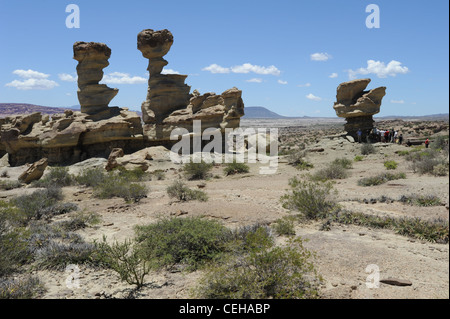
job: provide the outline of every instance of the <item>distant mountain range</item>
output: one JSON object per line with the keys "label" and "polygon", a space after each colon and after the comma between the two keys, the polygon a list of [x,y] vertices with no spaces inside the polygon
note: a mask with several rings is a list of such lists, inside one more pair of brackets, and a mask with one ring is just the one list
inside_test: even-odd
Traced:
{"label": "distant mountain range", "polygon": [[[78,111],[80,110],[80,105],[76,105],[69,107],[52,107],[21,103],[0,103],[0,117],[15,116],[23,114],[29,114],[35,112],[39,112],[50,115],[63,112],[67,109]],[[244,108],[245,115],[243,119],[287,119],[299,118],[301,117],[289,117],[280,115],[262,106],[250,106]],[[449,121],[449,113],[443,113],[441,114],[437,114],[418,116],[375,116],[375,119],[385,120],[390,119],[417,120],[444,120]],[[302,118],[312,118],[314,117],[303,116]],[[141,112],[135,111],[139,115],[141,116]]]}
{"label": "distant mountain range", "polygon": [[[36,112],[41,112],[41,114],[47,114],[51,115],[53,114],[62,113],[68,109],[75,111],[80,111],[80,105],[76,105],[68,107],[52,107],[36,105],[32,104],[20,103],[0,103],[0,117],[15,116],[24,114],[28,114]],[[142,112],[135,111],[140,117]]]}
{"label": "distant mountain range", "polygon": [[288,118],[288,117],[280,115],[267,109],[267,108],[259,106],[251,106],[249,107],[245,107],[244,110],[245,114],[243,118],[248,119],[277,119]]}

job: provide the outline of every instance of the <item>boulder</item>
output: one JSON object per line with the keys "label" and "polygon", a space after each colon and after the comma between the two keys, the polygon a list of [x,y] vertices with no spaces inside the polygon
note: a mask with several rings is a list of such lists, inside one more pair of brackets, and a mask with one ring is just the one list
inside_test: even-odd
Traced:
{"label": "boulder", "polygon": [[42,176],[48,164],[48,162],[47,158],[43,158],[38,161],[34,163],[23,172],[18,178],[19,181],[28,184],[35,180],[39,180]]}
{"label": "boulder", "polygon": [[108,158],[108,161],[105,167],[106,170],[109,171],[119,166],[118,161],[117,163],[117,158],[124,156],[124,153],[122,149],[120,148],[114,148],[111,152]]}
{"label": "boulder", "polygon": [[363,141],[373,128],[374,121],[372,115],[379,113],[382,99],[385,95],[386,87],[379,87],[368,91],[364,91],[372,79],[359,79],[346,82],[340,84],[337,89],[336,100],[333,107],[338,117],[342,117],[346,119],[345,129],[349,135],[356,139],[358,129],[362,129],[363,136],[362,134]]}

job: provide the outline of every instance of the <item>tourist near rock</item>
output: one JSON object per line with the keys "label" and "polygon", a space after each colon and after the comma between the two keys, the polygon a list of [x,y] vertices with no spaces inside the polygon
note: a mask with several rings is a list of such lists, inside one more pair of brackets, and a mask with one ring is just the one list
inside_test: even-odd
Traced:
{"label": "tourist near rock", "polygon": [[170,143],[170,133],[177,127],[186,129],[192,133],[194,120],[201,120],[201,130],[211,127],[218,128],[223,132],[226,128],[234,128],[239,127],[240,119],[244,114],[244,104],[241,97],[242,92],[236,88],[228,89],[220,95],[213,93],[206,93],[202,95],[195,89],[190,95],[190,87],[184,83],[188,75],[170,74],[162,74],[163,67],[169,63],[163,58],[169,51],[173,43],[173,34],[166,29],[158,31],[147,29],[139,33],[137,39],[137,46],[145,58],[149,59],[148,70],[150,74],[147,98],[142,104],[142,111],[144,124],[144,134],[146,139],[154,145]]}
{"label": "tourist near rock", "polygon": [[379,113],[382,99],[385,95],[386,87],[380,87],[367,91],[364,90],[371,81],[371,79],[359,79],[346,82],[340,84],[337,89],[336,101],[333,107],[335,110],[338,117],[346,118],[346,123],[344,126],[345,131],[354,138],[357,139],[357,132],[360,128],[364,137],[372,130],[374,121],[372,116]]}

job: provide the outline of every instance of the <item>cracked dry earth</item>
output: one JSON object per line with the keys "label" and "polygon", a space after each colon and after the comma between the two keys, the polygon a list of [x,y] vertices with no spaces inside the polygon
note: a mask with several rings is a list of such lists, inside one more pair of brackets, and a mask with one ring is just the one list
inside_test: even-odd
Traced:
{"label": "cracked dry earth", "polygon": [[[320,231],[322,222],[296,223],[296,235],[306,239],[305,246],[315,254],[314,265],[325,281],[320,289],[322,298],[343,299],[372,299],[449,298],[449,245],[428,242],[399,235],[390,230],[374,229],[352,225],[332,224],[328,231]],[[100,224],[77,231],[87,240],[100,240],[105,235],[109,241],[121,241],[134,235],[133,226],[154,223],[160,216],[202,216],[220,221],[229,228],[258,223],[271,224],[279,218],[293,214],[281,206],[279,199],[287,191],[289,178],[305,174],[287,163],[286,158],[280,157],[278,169],[274,175],[261,175],[258,168],[267,164],[249,164],[250,172],[242,175],[224,176],[223,165],[216,165],[211,174],[221,176],[204,181],[187,181],[189,187],[196,188],[200,183],[210,199],[206,202],[189,201],[180,203],[172,200],[167,196],[166,187],[176,179],[183,178],[178,165],[165,163],[166,172],[164,180],[146,182],[150,189],[149,195],[137,204],[127,204],[120,198],[100,200],[93,197],[91,188],[67,187],[63,189],[66,201],[75,203],[82,209],[98,213],[101,217]],[[399,217],[419,217],[424,219],[449,218],[448,204],[449,182],[448,176],[438,177],[414,173],[405,158],[394,153],[399,150],[406,150],[406,146],[378,143],[377,153],[368,155],[361,162],[354,162],[350,177],[336,182],[337,199],[343,207],[354,212]],[[114,271],[94,269],[80,265],[80,288],[68,289],[65,283],[68,274],[63,271],[37,271],[33,272],[45,283],[47,291],[42,298],[124,298],[130,295],[133,287],[122,282]],[[191,298],[190,292],[202,275],[202,271],[188,272],[174,270],[152,273],[147,276],[147,285],[133,297],[158,299]],[[309,152],[306,159],[315,165],[309,174],[323,167],[334,159],[343,157],[351,159],[360,154],[360,145],[341,138],[331,139],[321,139],[314,147],[324,147],[324,152]],[[438,196],[444,205],[431,207],[417,207],[395,202],[389,204],[380,202],[365,204],[364,200],[384,196],[395,199],[412,194],[432,194]],[[399,162],[396,172],[405,172],[407,178],[376,186],[364,187],[356,185],[359,178],[387,172],[383,164],[387,158]],[[381,279],[394,278],[410,282],[409,287],[380,283],[378,288],[369,288],[365,285],[374,273],[365,269],[370,265],[376,265]],[[8,198],[23,190],[1,191],[2,198]],[[11,174],[22,172],[23,168],[10,168]],[[54,221],[69,218],[70,214],[55,217]],[[279,236],[276,242],[283,243],[287,237]],[[156,162],[149,170],[159,169]],[[24,191],[33,191],[29,187]]]}

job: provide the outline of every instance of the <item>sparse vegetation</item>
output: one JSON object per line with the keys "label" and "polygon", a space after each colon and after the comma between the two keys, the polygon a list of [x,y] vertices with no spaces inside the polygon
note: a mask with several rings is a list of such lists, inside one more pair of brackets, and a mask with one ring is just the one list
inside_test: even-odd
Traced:
{"label": "sparse vegetation", "polygon": [[442,204],[440,200],[437,196],[433,195],[420,195],[415,194],[408,196],[402,195],[399,201],[406,204],[417,206],[427,207],[430,206],[438,206]]}
{"label": "sparse vegetation", "polygon": [[75,179],[69,172],[68,167],[50,167],[49,172],[40,179],[31,183],[35,187],[46,187],[44,188],[53,187],[60,187],[69,186],[75,183]]}
{"label": "sparse vegetation", "polygon": [[277,234],[280,235],[289,236],[293,236],[295,235],[294,224],[294,218],[291,216],[287,216],[289,217],[284,217],[276,220],[272,227]]}
{"label": "sparse vegetation", "polygon": [[209,200],[207,195],[204,191],[193,189],[191,189],[187,186],[181,181],[177,180],[167,187],[166,190],[169,197],[174,198],[180,201],[187,201],[192,200],[205,201]]}
{"label": "sparse vegetation", "polygon": [[136,241],[139,245],[144,258],[157,268],[166,267],[172,267],[177,264],[183,264],[192,269],[196,269],[203,264],[208,261],[214,260],[217,256],[223,252],[226,238],[229,231],[222,225],[217,222],[195,217],[189,217],[187,218],[177,218],[163,219],[153,224],[136,227]]}
{"label": "sparse vegetation", "polygon": [[395,170],[397,168],[398,164],[397,162],[393,160],[389,160],[384,162],[384,166],[385,166],[387,170]]}
{"label": "sparse vegetation", "polygon": [[249,166],[244,163],[238,163],[235,161],[232,162],[234,163],[227,163],[224,169],[225,176],[237,174],[248,173],[249,171]]}
{"label": "sparse vegetation", "polygon": [[364,157],[360,155],[357,155],[354,157],[354,161],[357,162],[361,161],[365,158]]}
{"label": "sparse vegetation", "polygon": [[394,174],[388,173],[384,173],[375,176],[362,178],[358,180],[358,185],[361,186],[367,187],[368,186],[374,186],[382,184],[392,180],[405,179],[407,174],[403,173]]}
{"label": "sparse vegetation", "polygon": [[332,183],[328,182],[312,181],[302,181],[295,177],[289,180],[289,184],[291,188],[290,193],[286,194],[281,197],[281,202],[284,208],[291,210],[300,212],[306,219],[319,219],[325,217],[336,205],[331,196],[332,190],[333,190]]}
{"label": "sparse vegetation", "polygon": [[311,177],[313,180],[320,181],[325,181],[335,179],[343,179],[348,178],[349,174],[347,170],[352,167],[350,160],[344,159],[337,159],[332,162],[326,167],[315,172]]}
{"label": "sparse vegetation", "polygon": [[265,246],[258,249],[252,249],[249,253],[239,257],[231,255],[219,264],[212,265],[202,279],[196,291],[196,296],[201,298],[224,299],[263,299],[267,298],[288,299],[314,299],[319,297],[318,289],[321,279],[311,262],[312,254],[304,247],[301,238],[289,240],[289,245],[282,247]]}
{"label": "sparse vegetation", "polygon": [[43,283],[36,277],[27,277],[29,278],[19,280],[17,279],[0,279],[0,299],[31,299],[44,292],[45,290]]}
{"label": "sparse vegetation", "polygon": [[376,153],[376,149],[375,148],[372,144],[368,143],[363,143],[363,144],[360,149],[362,155],[367,155],[371,154]]}
{"label": "sparse vegetation", "polygon": [[191,180],[197,180],[206,179],[209,175],[209,171],[212,169],[213,165],[212,163],[205,163],[203,160],[199,163],[195,163],[192,161],[184,165],[183,169],[186,179]]}

